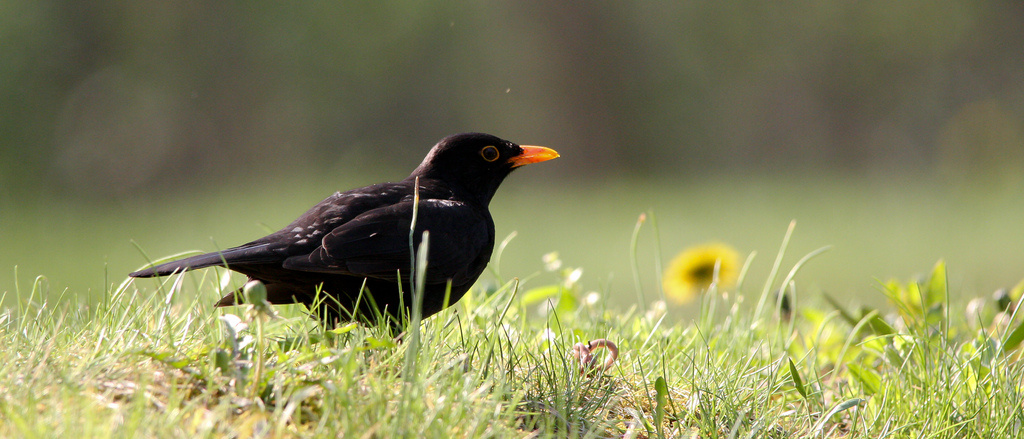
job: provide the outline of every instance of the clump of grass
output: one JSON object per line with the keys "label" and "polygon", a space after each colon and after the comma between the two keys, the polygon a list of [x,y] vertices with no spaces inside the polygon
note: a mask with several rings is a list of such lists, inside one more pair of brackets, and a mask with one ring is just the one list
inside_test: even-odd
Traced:
{"label": "clump of grass", "polygon": [[[780,251],[766,280],[741,279],[728,294],[713,288],[701,297],[702,316],[695,322],[677,322],[663,303],[643,303],[626,310],[608,309],[607,298],[618,291],[589,292],[580,269],[565,266],[552,254],[544,262],[550,270],[533,278],[529,288],[516,278],[473,291],[457,305],[417,325],[415,343],[395,341],[386,322],[373,326],[352,323],[325,329],[298,307],[261,307],[213,309],[207,304],[230,288],[223,271],[210,270],[151,281],[127,281],[112,287],[104,301],[83,304],[70,295],[55,303],[39,302],[47,295],[45,278],[14,292],[21,307],[0,314],[0,436],[7,437],[525,437],[741,438],[751,437],[1016,437],[1024,420],[1020,350],[1024,330],[1016,311],[1023,287],[1012,289],[1000,300],[973,302],[970,318],[949,302],[944,263],[920,281],[880,283],[878,293],[888,296],[895,311],[850,308],[841,300],[829,305],[797,287],[799,271],[818,251],[784,269],[785,251]],[[568,353],[574,343],[599,338],[614,340],[622,350],[618,362],[605,373],[586,374]]]}

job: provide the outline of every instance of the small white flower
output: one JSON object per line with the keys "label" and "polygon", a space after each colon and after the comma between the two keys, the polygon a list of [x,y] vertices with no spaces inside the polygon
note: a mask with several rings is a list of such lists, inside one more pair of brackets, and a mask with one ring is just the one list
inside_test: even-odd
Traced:
{"label": "small white flower", "polygon": [[248,329],[249,325],[238,316],[233,314],[224,314],[218,318],[223,322],[231,337],[232,338],[237,338],[237,334]]}
{"label": "small white flower", "polygon": [[514,327],[506,323],[507,324],[502,324],[502,333],[506,335],[510,341],[519,341],[519,334],[518,330]]}
{"label": "small white flower", "polygon": [[984,312],[987,302],[981,298],[976,298],[970,301],[969,301],[966,307],[966,315],[968,323],[972,325],[983,320]]}
{"label": "small white flower", "polygon": [[650,309],[645,313],[646,317],[650,320],[655,320],[659,318],[665,314],[667,310],[667,306],[665,301],[659,300],[652,303]]}
{"label": "small white flower", "polygon": [[566,277],[565,283],[567,288],[570,288],[578,282],[581,277],[583,272],[582,268],[577,268],[571,272]]}
{"label": "small white flower", "polygon": [[545,269],[548,271],[555,271],[559,269],[562,265],[562,263],[558,256],[558,252],[551,252],[542,256],[542,260],[545,265]]}

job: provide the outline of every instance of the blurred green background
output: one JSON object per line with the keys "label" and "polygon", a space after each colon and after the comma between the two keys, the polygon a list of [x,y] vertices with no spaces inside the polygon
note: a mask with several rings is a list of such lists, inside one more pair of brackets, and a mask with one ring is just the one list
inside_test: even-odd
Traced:
{"label": "blurred green background", "polygon": [[[757,251],[752,280],[762,282],[790,219],[798,222],[786,267],[816,247],[835,245],[797,277],[803,291],[826,292],[843,300],[880,301],[873,279],[924,274],[939,257],[947,259],[955,295],[982,295],[1024,279],[1024,2],[465,2],[130,2],[17,0],[0,2],[0,291],[23,290],[42,274],[52,293],[99,295],[146,260],[133,241],[152,258],[190,249],[211,250],[236,245],[277,229],[334,191],[406,176],[435,141],[454,132],[484,131],[521,143],[551,146],[563,157],[513,173],[492,202],[499,238],[518,231],[499,267],[503,275],[524,277],[542,269],[541,254],[557,250],[567,265],[584,267],[584,288],[607,292],[615,303],[627,307],[635,298],[629,255],[629,238],[640,212],[654,212],[658,232],[646,224],[639,245],[641,276],[650,298],[658,287],[656,251],[666,260],[685,246],[709,240],[727,241],[743,253]],[[535,283],[553,281],[554,274],[543,274]]]}

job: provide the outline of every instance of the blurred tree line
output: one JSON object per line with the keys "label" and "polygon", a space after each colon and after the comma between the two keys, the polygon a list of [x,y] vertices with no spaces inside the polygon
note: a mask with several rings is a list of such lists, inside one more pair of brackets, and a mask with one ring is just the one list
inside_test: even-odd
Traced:
{"label": "blurred tree line", "polygon": [[41,192],[102,197],[140,197],[152,190],[213,182],[240,173],[352,172],[381,161],[410,170],[434,141],[452,132],[489,131],[514,141],[554,146],[570,164],[536,171],[554,178],[604,175],[629,176],[826,171],[881,172],[909,169],[1012,178],[1024,170],[1024,2],[737,2],[369,2],[13,0],[0,3],[0,196],[17,197]]}

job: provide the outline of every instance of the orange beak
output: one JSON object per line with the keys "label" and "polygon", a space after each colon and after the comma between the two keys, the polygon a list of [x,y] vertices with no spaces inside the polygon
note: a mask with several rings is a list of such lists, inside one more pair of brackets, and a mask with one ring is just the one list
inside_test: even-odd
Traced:
{"label": "orange beak", "polygon": [[553,159],[559,157],[558,153],[552,149],[540,146],[521,145],[523,151],[520,155],[514,156],[507,161],[511,163],[513,168],[533,163],[541,162]]}

